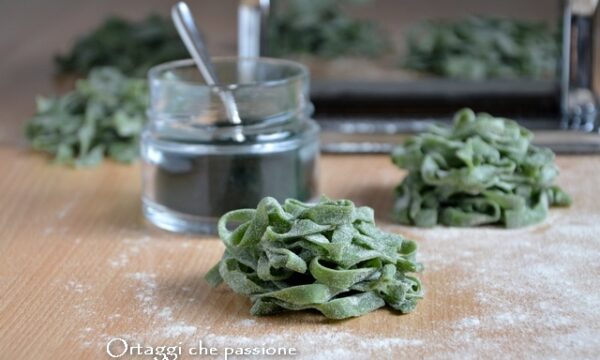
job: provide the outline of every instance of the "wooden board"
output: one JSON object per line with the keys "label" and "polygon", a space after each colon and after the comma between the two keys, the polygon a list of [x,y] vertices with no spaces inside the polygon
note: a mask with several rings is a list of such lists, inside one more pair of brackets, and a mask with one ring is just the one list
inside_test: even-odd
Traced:
{"label": "wooden board", "polygon": [[383,156],[324,156],[321,163],[322,192],[334,198],[346,198],[374,207],[380,224],[417,240],[426,269],[421,275],[427,294],[414,313],[401,316],[385,308],[357,319],[335,322],[307,312],[257,318],[249,316],[249,301],[225,288],[211,289],[201,276],[220,258],[223,248],[218,239],[171,234],[154,228],[143,220],[140,209],[140,176],[138,168],[107,163],[95,170],[72,170],[48,164],[46,157],[6,148],[0,150],[0,205],[0,353],[18,359],[108,358],[105,347],[113,337],[150,346],[182,345],[184,351],[200,341],[222,353],[229,347],[294,347],[297,351],[296,359],[379,358],[397,358],[402,355],[431,358],[496,357],[592,357],[600,352],[600,224],[600,197],[595,190],[600,181],[600,157],[560,157],[561,183],[574,198],[574,207],[554,210],[543,224],[519,230],[485,229],[421,229],[391,226],[388,220],[392,191],[403,175]]}
{"label": "wooden board", "polygon": [[[35,94],[59,93],[63,88],[52,79],[51,55],[66,48],[76,36],[113,13],[139,18],[152,11],[166,13],[171,3],[157,0],[107,1],[99,2],[66,0],[50,1],[4,2],[0,4],[0,47],[3,57],[0,67],[0,254],[0,359],[109,359],[104,347],[111,338],[120,337],[152,346],[181,345],[188,351],[198,340],[217,348],[219,356],[187,357],[222,359],[225,347],[296,347],[294,359],[441,358],[596,358],[600,352],[600,195],[600,157],[559,157],[562,174],[559,181],[574,198],[574,207],[554,210],[544,224],[519,230],[484,229],[417,229],[390,225],[387,215],[392,203],[391,192],[403,175],[383,156],[324,156],[321,165],[322,192],[332,197],[344,197],[375,208],[380,224],[419,241],[419,258],[427,268],[421,275],[427,294],[414,313],[400,316],[384,308],[355,320],[330,322],[311,312],[260,318],[249,317],[249,301],[223,287],[213,290],[201,279],[206,270],[218,260],[224,248],[217,239],[178,235],[160,231],[144,222],[140,209],[140,169],[108,163],[96,169],[81,171],[50,165],[45,157],[27,152],[22,135],[22,124],[33,111]],[[192,3],[193,10],[203,7],[202,25],[211,35],[211,50],[218,55],[235,52],[235,0]],[[409,6],[403,17],[413,18]],[[396,14],[380,12],[396,19]],[[444,12],[442,4],[436,11]]]}

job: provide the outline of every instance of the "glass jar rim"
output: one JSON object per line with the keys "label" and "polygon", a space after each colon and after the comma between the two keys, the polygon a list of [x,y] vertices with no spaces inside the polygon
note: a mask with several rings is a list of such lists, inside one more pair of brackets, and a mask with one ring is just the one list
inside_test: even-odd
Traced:
{"label": "glass jar rim", "polygon": [[168,70],[180,69],[190,67],[196,67],[194,60],[190,58],[171,61],[159,64],[150,68],[148,72],[148,79],[151,81],[187,83],[196,86],[201,86],[215,91],[232,90],[243,88],[251,88],[259,85],[264,87],[279,86],[288,84],[301,79],[309,80],[309,71],[307,67],[301,63],[290,60],[265,57],[247,57],[225,56],[211,57],[213,64],[228,62],[237,62],[246,61],[273,65],[286,66],[297,71],[296,73],[285,78],[255,82],[228,84],[219,84],[211,85],[198,81],[175,79],[161,78],[160,74]]}

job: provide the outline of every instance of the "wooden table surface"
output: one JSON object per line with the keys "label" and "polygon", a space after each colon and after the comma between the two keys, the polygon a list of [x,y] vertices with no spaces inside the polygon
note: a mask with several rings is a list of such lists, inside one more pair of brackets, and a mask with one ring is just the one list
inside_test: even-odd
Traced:
{"label": "wooden table surface", "polygon": [[[149,346],[181,346],[183,353],[198,346],[215,347],[219,355],[182,357],[222,359],[227,348],[295,348],[294,359],[445,358],[598,358],[600,349],[600,156],[559,157],[560,183],[572,196],[575,204],[567,209],[554,209],[544,223],[518,230],[433,228],[428,230],[391,225],[388,218],[393,189],[405,174],[393,167],[386,156],[322,156],[321,166],[321,191],[332,198],[349,198],[359,204],[373,206],[381,225],[418,241],[418,258],[426,267],[420,276],[427,292],[414,313],[402,316],[384,308],[356,319],[335,322],[307,312],[257,318],[249,316],[249,301],[224,287],[211,289],[201,277],[220,257],[224,248],[218,239],[174,234],[158,230],[144,221],[140,209],[140,172],[138,166],[125,166],[107,162],[94,170],[75,170],[50,164],[45,156],[29,152],[22,139],[21,124],[32,111],[34,94],[57,91],[51,77],[50,54],[66,46],[75,32],[84,30],[118,4],[119,12],[135,16],[141,3],[109,1],[97,3],[64,0],[59,2],[26,1],[0,3],[0,49],[4,55],[0,67],[0,351],[0,359],[110,359],[105,347],[110,340],[119,338]],[[22,31],[24,15],[34,16],[28,20],[30,37],[6,35]],[[168,3],[153,1],[157,9],[168,9]],[[67,5],[76,16],[64,16]],[[152,359],[151,355],[129,357],[136,359]],[[277,358],[252,355],[246,359]]]}
{"label": "wooden table surface", "polygon": [[[1,149],[0,217],[0,358],[36,359],[83,358],[106,358],[105,345],[114,337],[153,346],[174,345],[190,346],[199,340],[224,351],[225,347],[252,346],[297,347],[301,359],[368,358],[369,354],[387,358],[404,355],[429,358],[526,356],[543,358],[592,357],[600,353],[600,198],[595,190],[600,181],[600,157],[560,157],[561,183],[574,198],[573,207],[554,211],[543,224],[519,230],[485,229],[420,229],[400,227],[389,228],[419,241],[419,258],[427,268],[421,275],[427,294],[414,313],[402,316],[383,309],[359,318],[340,322],[327,321],[313,313],[298,313],[253,319],[249,314],[249,301],[224,287],[213,290],[201,277],[218,260],[224,249],[218,239],[170,234],[147,225],[141,216],[139,168],[108,163],[91,171],[72,170],[48,164],[47,159],[23,150]],[[322,192],[334,198],[350,198],[362,205],[374,206],[381,225],[386,225],[392,190],[402,176],[383,156],[323,156],[321,166]]]}

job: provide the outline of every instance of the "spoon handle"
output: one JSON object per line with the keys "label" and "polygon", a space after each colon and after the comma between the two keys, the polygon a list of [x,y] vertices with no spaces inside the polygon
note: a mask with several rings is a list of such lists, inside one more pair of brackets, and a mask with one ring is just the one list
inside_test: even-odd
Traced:
{"label": "spoon handle", "polygon": [[[182,40],[208,85],[219,85],[219,80],[212,63],[202,35],[196,26],[192,15],[188,5],[184,2],[179,2],[172,7],[171,15],[176,28]],[[241,121],[235,100],[231,92],[223,89],[219,89],[218,94],[224,105],[228,118],[230,122],[237,125],[241,124]]]}

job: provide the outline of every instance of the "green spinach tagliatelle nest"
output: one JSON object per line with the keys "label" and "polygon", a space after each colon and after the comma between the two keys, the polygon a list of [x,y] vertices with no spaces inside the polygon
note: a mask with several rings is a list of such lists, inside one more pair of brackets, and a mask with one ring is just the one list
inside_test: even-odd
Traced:
{"label": "green spinach tagliatelle nest", "polygon": [[118,69],[110,67],[100,67],[91,71],[88,78],[78,80],[73,90],[63,96],[52,98],[38,97],[37,102],[37,113],[26,123],[25,134],[33,149],[49,153],[54,156],[55,162],[82,167],[89,167],[97,165],[107,156],[119,162],[130,163],[138,157],[139,137],[146,120],[145,112],[148,100],[148,86],[145,80],[125,77]]}
{"label": "green spinach tagliatelle nest", "polygon": [[[253,304],[250,312],[254,315],[267,315],[286,310],[316,309],[329,318],[340,319],[359,316],[387,305],[403,313],[412,311],[422,296],[420,280],[408,274],[421,270],[421,265],[415,261],[416,243],[396,234],[384,232],[375,226],[373,209],[366,207],[357,207],[349,200],[334,201],[324,198],[316,205],[288,199],[282,206],[274,198],[264,198],[255,209],[242,209],[229,212],[220,219],[218,226],[219,235],[226,247],[223,257],[217,265],[206,274],[206,280],[214,286],[224,282],[237,293],[249,296]],[[229,224],[239,224],[232,232],[228,228]]]}
{"label": "green spinach tagliatelle nest", "polygon": [[484,17],[478,16],[455,21],[431,20],[420,22],[409,31],[407,39],[407,55],[403,62],[406,67],[418,71],[426,72],[452,78],[478,80],[497,78],[506,79],[522,78],[543,79],[552,79],[556,77],[561,48],[559,33],[546,24],[542,23],[509,19]]}
{"label": "green spinach tagliatelle nest", "polygon": [[569,196],[553,183],[559,172],[554,162],[554,155],[551,150],[531,145],[533,134],[513,121],[483,113],[475,114],[471,109],[463,109],[455,115],[453,126],[449,127],[433,126],[428,132],[412,137],[402,146],[396,148],[392,154],[393,162],[401,168],[407,169],[409,173],[396,190],[397,194],[393,215],[399,223],[428,227],[440,224],[451,226],[475,226],[485,224],[499,224],[509,228],[521,227],[540,222],[545,218],[550,206],[568,206],[571,202]]}

